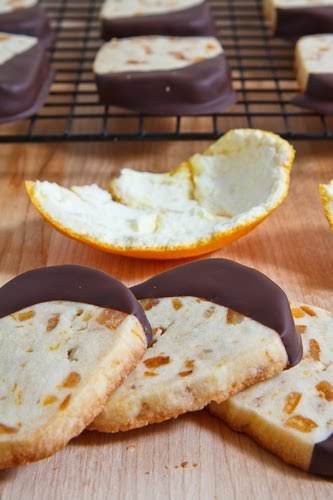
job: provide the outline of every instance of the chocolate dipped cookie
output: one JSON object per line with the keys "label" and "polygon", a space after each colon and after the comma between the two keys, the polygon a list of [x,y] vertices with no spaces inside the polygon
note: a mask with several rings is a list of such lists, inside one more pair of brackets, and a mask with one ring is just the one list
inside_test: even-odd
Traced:
{"label": "chocolate dipped cookie", "polygon": [[309,472],[333,478],[333,342],[332,338],[333,320],[332,313],[316,307],[303,304],[293,306],[292,312],[295,319],[297,331],[301,334],[304,352],[302,361],[295,367],[278,375],[270,380],[248,389],[223,403],[210,405],[210,411],[219,417],[234,429],[249,435],[265,448],[289,463]]}
{"label": "chocolate dipped cookie", "polygon": [[300,93],[293,99],[293,103],[306,108],[325,114],[333,114],[333,34],[319,34],[317,35],[310,35],[302,38],[297,42],[296,49],[296,70]]}
{"label": "chocolate dipped cookie", "polygon": [[97,54],[94,64],[94,72],[100,99],[103,104],[125,108],[138,112],[157,114],[187,114],[192,115],[216,112],[221,112],[235,103],[236,99],[232,86],[229,68],[223,49],[217,39],[205,37],[172,37],[152,36],[115,39],[103,46]]}
{"label": "chocolate dipped cookie", "polygon": [[215,30],[209,6],[207,2],[202,0],[106,0],[102,7],[100,16],[102,26],[101,35],[104,40],[109,40],[114,37],[120,38],[131,36],[156,35],[181,36],[211,36],[215,34]]}
{"label": "chocolate dipped cookie", "polygon": [[92,269],[76,266],[57,266],[38,269],[22,274],[0,288],[0,375],[1,379],[0,398],[0,469],[6,468],[48,457],[66,445],[69,440],[80,433],[102,410],[108,398],[143,356],[150,338],[150,327],[142,309],[131,292],[122,284],[108,275]]}
{"label": "chocolate dipped cookie", "polygon": [[264,12],[269,25],[273,33],[277,36],[295,40],[302,36],[310,34],[327,33],[332,32],[333,28],[333,0],[264,0]]}
{"label": "chocolate dipped cookie", "polygon": [[15,34],[22,34],[38,38],[42,42],[45,47],[49,47],[53,41],[54,33],[50,26],[49,20],[45,11],[40,5],[38,0],[0,0],[0,32],[4,31],[5,32]]}
{"label": "chocolate dipped cookie", "polygon": [[37,112],[44,103],[48,95],[53,76],[53,72],[50,67],[47,53],[43,45],[37,38],[23,35],[14,35],[7,33],[0,33],[0,123],[22,118],[29,116]]}
{"label": "chocolate dipped cookie", "polygon": [[153,342],[140,363],[134,371],[111,397],[102,414],[97,417],[89,428],[107,432],[124,431],[174,418],[186,412],[200,410],[212,401],[221,402],[245,388],[264,380],[299,362],[302,354],[301,339],[295,328],[287,297],[278,286],[258,271],[224,259],[212,259],[191,263],[160,274],[131,289],[144,308],[153,330]]}

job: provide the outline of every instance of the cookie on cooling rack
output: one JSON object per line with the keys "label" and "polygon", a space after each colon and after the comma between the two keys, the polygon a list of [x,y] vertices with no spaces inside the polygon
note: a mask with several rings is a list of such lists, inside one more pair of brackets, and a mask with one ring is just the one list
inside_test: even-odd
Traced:
{"label": "cookie on cooling rack", "polygon": [[306,108],[325,114],[333,114],[333,34],[320,34],[316,35],[310,35],[299,39],[296,46],[296,66],[297,78],[300,89],[300,94],[293,99],[293,103]]}
{"label": "cookie on cooling rack", "polygon": [[102,410],[108,398],[143,356],[150,336],[150,328],[142,309],[131,292],[115,279],[98,271],[77,266],[60,266],[38,269],[21,275],[0,288],[0,379],[0,470],[47,457],[64,447],[70,439],[79,434]]}
{"label": "cookie on cooling rack", "polygon": [[153,329],[153,342],[138,366],[110,398],[104,410],[91,425],[91,429],[107,432],[125,431],[176,417],[186,412],[199,410],[212,401],[220,402],[243,389],[278,373],[289,365],[293,365],[300,360],[302,353],[301,339],[295,328],[288,301],[283,291],[263,274],[234,262],[222,259],[211,259],[188,264],[163,273],[131,289],[144,308]]}
{"label": "cookie on cooling rack", "polygon": [[297,39],[302,36],[310,34],[329,33],[333,31],[333,0],[264,0],[264,12],[269,25],[276,36],[284,37],[292,39]]}
{"label": "cookie on cooling rack", "polygon": [[228,64],[222,47],[217,39],[208,37],[178,37],[147,36],[118,39],[114,39],[103,46],[97,54],[94,64],[94,70],[96,82],[102,104],[126,108],[139,112],[158,114],[198,114],[223,111],[235,102],[235,94],[233,90]]}
{"label": "cookie on cooling rack", "polygon": [[0,0],[0,32],[3,31],[8,33],[29,35],[37,38],[47,47],[52,43],[54,35],[45,11],[40,5],[38,0]]}
{"label": "cookie on cooling rack", "polygon": [[212,404],[209,409],[233,428],[251,436],[261,445],[287,462],[312,473],[333,477],[333,318],[332,313],[309,305],[299,305],[292,309],[296,324],[296,329],[302,336],[304,354],[301,362],[293,368],[278,375],[272,379],[250,388],[221,404]]}
{"label": "cookie on cooling rack", "polygon": [[103,5],[100,16],[102,25],[102,39],[109,40],[114,37],[122,37],[148,35],[191,36],[210,36],[215,34],[215,30],[208,2],[201,0],[127,0],[121,1],[117,0],[106,0]]}
{"label": "cookie on cooling rack", "polygon": [[14,120],[32,115],[42,106],[47,98],[53,76],[53,72],[50,68],[47,54],[45,48],[37,38],[23,35],[15,35],[7,33],[0,33],[0,123]]}

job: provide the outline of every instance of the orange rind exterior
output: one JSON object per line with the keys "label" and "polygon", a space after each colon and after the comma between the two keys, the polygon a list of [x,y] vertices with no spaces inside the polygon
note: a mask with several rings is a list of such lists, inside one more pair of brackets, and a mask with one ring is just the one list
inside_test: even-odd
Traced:
{"label": "orange rind exterior", "polygon": [[[295,150],[289,143],[289,151],[287,160],[277,168],[284,168],[288,173],[281,195],[263,214],[245,222],[237,224],[233,227],[214,234],[208,238],[200,239],[194,244],[163,247],[134,247],[118,246],[102,242],[87,234],[86,235],[76,232],[62,224],[43,209],[35,194],[35,182],[26,180],[25,185],[29,198],[36,209],[47,222],[62,234],[97,249],[110,253],[134,258],[164,260],[194,257],[213,252],[237,240],[251,231],[259,224],[265,220],[286,198],[288,194],[290,181],[290,173],[295,157]],[[270,132],[263,132],[272,136],[277,143],[281,141],[286,142],[277,135]],[[172,175],[180,169],[185,167],[188,162],[182,162],[178,168],[172,170],[169,174]],[[208,149],[208,154],[213,154],[214,149],[214,145]],[[123,201],[118,198],[117,201]]]}
{"label": "orange rind exterior", "polygon": [[[331,184],[324,185],[326,184],[320,184],[319,187],[320,198],[324,211],[324,213],[331,229],[333,232],[333,196],[330,196],[328,190],[330,186],[333,186],[333,179],[330,183]],[[332,208],[329,206],[332,205]]]}

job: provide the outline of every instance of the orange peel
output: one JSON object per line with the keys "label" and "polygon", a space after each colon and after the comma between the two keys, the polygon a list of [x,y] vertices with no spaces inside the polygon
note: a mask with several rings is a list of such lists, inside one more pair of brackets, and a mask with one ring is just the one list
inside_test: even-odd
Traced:
{"label": "orange peel", "polygon": [[227,133],[203,153],[195,155],[170,172],[163,175],[124,169],[119,177],[111,182],[109,193],[94,185],[67,189],[53,183],[26,181],[26,189],[32,203],[39,212],[52,226],[65,235],[104,251],[133,257],[157,259],[173,259],[196,256],[216,250],[246,234],[269,216],[284,200],[288,194],[291,170],[295,154],[293,147],[286,141],[273,133],[251,129],[236,129]]}
{"label": "orange peel", "polygon": [[333,231],[333,180],[331,180],[329,184],[320,184],[319,187],[320,197],[324,212],[329,224],[332,231]]}

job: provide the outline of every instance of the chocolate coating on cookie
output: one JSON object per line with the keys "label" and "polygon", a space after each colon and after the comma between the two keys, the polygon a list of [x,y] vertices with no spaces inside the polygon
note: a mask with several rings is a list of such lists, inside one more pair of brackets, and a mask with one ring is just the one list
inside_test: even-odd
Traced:
{"label": "chocolate coating on cookie", "polygon": [[278,8],[276,10],[277,19],[276,24],[275,35],[279,37],[287,38],[295,40],[302,36],[311,34],[328,33],[333,32],[333,6],[302,6],[298,7]]}
{"label": "chocolate coating on cookie", "polygon": [[226,259],[209,259],[194,262],[160,274],[139,285],[132,287],[132,291],[138,300],[145,299],[181,296],[192,296],[205,299],[217,304],[230,308],[272,329],[279,334],[287,352],[290,367],[296,365],[302,358],[302,344],[300,336],[296,331],[288,300],[282,289],[263,274],[253,269]]}
{"label": "chocolate coating on cookie", "polygon": [[304,108],[316,111],[316,112],[324,114],[333,114],[333,73],[311,73],[309,76],[306,88],[304,94],[299,94],[293,98],[292,103]]}
{"label": "chocolate coating on cookie", "polygon": [[120,282],[107,274],[91,268],[73,265],[65,265],[40,268],[22,274],[13,279],[0,288],[0,318],[7,316],[27,307],[44,302],[60,300],[85,303],[101,307],[114,309],[125,313],[135,315],[144,328],[148,343],[151,343],[151,328],[142,308],[129,289]]}
{"label": "chocolate coating on cookie", "polygon": [[15,34],[22,34],[32,36],[38,38],[45,47],[49,47],[52,43],[54,37],[54,33],[51,28],[47,15],[44,9],[38,5],[28,8],[21,8],[13,10],[14,11],[4,13],[0,15],[0,31]]}
{"label": "chocolate coating on cookie", "polygon": [[95,73],[96,82],[102,104],[117,106],[144,113],[163,114],[200,114],[222,112],[236,102],[236,95],[232,88],[231,78],[228,64],[224,52],[217,56],[179,69],[172,69],[157,71],[125,72],[101,74]]}
{"label": "chocolate coating on cookie", "polygon": [[119,38],[130,36],[153,35],[188,36],[214,36],[216,32],[209,7],[207,1],[200,4],[189,8],[162,14],[135,16],[107,19],[109,18],[102,18],[102,38],[107,41],[114,37]]}
{"label": "chocolate coating on cookie", "polygon": [[37,43],[29,49],[15,56],[0,66],[0,123],[10,121],[32,115],[43,105],[47,98],[53,78],[53,72],[50,68],[48,57],[44,47],[41,43]]}
{"label": "chocolate coating on cookie", "polygon": [[313,451],[310,465],[309,472],[320,475],[333,478],[333,433],[330,437],[323,441],[315,444]]}

